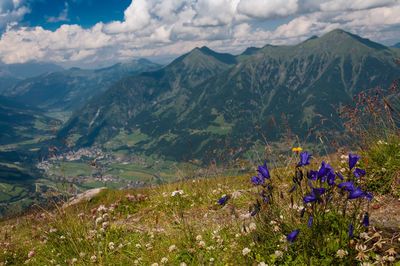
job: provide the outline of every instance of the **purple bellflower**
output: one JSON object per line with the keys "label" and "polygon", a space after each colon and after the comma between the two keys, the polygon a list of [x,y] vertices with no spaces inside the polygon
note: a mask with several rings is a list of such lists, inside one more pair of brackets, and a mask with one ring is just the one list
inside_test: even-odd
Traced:
{"label": "purple bellflower", "polygon": [[270,174],[267,167],[266,163],[265,162],[264,166],[259,166],[257,170],[263,177],[268,179],[270,178]]}
{"label": "purple bellflower", "polygon": [[354,199],[366,196],[366,193],[365,192],[361,190],[360,186],[358,187],[356,187],[358,188],[350,192],[349,197],[348,195],[348,199]]}
{"label": "purple bellflower", "polygon": [[228,195],[227,195],[223,197],[218,200],[218,203],[222,206],[224,206],[226,203],[229,198],[230,200],[230,196]]}
{"label": "purple bellflower", "polygon": [[327,181],[328,185],[332,186],[333,185],[335,184],[335,180],[336,176],[334,172],[331,170],[330,170],[327,176]]}
{"label": "purple bellflower", "polygon": [[315,171],[311,170],[311,171],[307,173],[308,178],[311,180],[315,181],[319,178],[317,177],[318,171]]}
{"label": "purple bellflower", "polygon": [[306,152],[301,152],[300,155],[300,161],[297,165],[297,167],[304,166],[304,165],[308,165],[310,164],[309,160],[310,160],[312,156]]}
{"label": "purple bellflower", "polygon": [[347,182],[343,182],[337,185],[340,188],[344,190],[351,191],[355,190],[354,184],[353,186],[354,181],[349,181]]}
{"label": "purple bellflower", "polygon": [[359,178],[365,175],[366,173],[365,171],[359,168],[356,168],[354,172],[352,173],[358,178]]}
{"label": "purple bellflower", "polygon": [[360,158],[357,154],[351,155],[353,154],[349,153],[349,168],[352,169],[356,164]]}
{"label": "purple bellflower", "polygon": [[287,241],[292,243],[294,242],[296,238],[299,233],[299,229],[298,229],[296,230],[295,230],[287,235],[286,234],[287,238]]}

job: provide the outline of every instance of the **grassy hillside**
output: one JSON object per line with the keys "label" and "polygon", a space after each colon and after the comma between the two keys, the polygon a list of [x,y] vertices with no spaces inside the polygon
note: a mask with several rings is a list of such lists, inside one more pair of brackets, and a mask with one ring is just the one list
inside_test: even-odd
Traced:
{"label": "grassy hillside", "polygon": [[[398,264],[400,249],[399,218],[396,214],[400,209],[399,196],[400,190],[399,167],[388,168],[387,172],[394,182],[387,194],[383,195],[369,186],[368,181],[378,185],[382,182],[371,177],[379,169],[371,155],[387,155],[386,160],[399,164],[399,138],[384,145],[395,145],[395,154],[390,153],[378,143],[371,145],[371,149],[362,153],[361,159],[353,164],[368,171],[364,176],[354,179],[347,153],[343,152],[323,158],[312,158],[309,165],[297,167],[300,153],[294,152],[281,162],[281,166],[269,172],[270,178],[265,180],[266,186],[255,185],[253,172],[246,175],[203,179],[183,180],[177,183],[155,187],[129,191],[106,190],[90,199],[65,208],[61,206],[45,209],[36,209],[23,216],[8,219],[0,223],[0,233],[5,237],[0,240],[0,245],[4,250],[0,255],[0,262],[6,265],[19,265],[24,263],[30,265],[72,264],[81,265],[261,265],[269,264],[302,265],[357,265],[364,263]],[[336,186],[304,176],[304,182],[298,179],[300,171],[305,173],[321,167],[322,159],[344,175],[343,181],[336,177]],[[368,194],[349,200],[351,192],[341,189],[339,184],[351,179],[361,186],[363,191],[374,191],[373,199],[368,201]],[[327,194],[321,194],[321,201],[304,203],[310,192],[308,183],[326,188]],[[365,224],[365,210],[369,213],[368,225]],[[354,227],[349,234],[349,222]],[[294,183],[300,186],[293,190]],[[371,159],[366,166],[366,158]],[[292,236],[299,229],[298,235]]]}

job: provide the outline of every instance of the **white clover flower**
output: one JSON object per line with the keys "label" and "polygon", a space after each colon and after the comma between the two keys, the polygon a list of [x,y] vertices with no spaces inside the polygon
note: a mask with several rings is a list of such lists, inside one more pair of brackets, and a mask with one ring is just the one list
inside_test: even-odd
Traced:
{"label": "white clover flower", "polygon": [[214,258],[210,258],[209,261],[212,262],[214,261]]}
{"label": "white clover flower", "polygon": [[341,249],[340,248],[337,252],[336,256],[340,258],[346,257],[345,256],[349,253],[345,250]]}
{"label": "white clover flower", "polygon": [[79,260],[77,258],[73,258],[70,263],[71,264],[73,264],[77,262]]}
{"label": "white clover flower", "polygon": [[276,221],[272,220],[270,222],[271,225],[278,223]]}
{"label": "white clover flower", "polygon": [[164,257],[161,259],[161,264],[164,264],[168,262],[168,258]]}
{"label": "white clover flower", "polygon": [[181,261],[180,266],[186,266],[188,265],[184,262],[182,262]]}
{"label": "white clover flower", "polygon": [[35,254],[35,251],[30,251],[28,254],[28,258],[32,258]]}
{"label": "white clover flower", "polygon": [[235,235],[236,238],[240,237],[240,235],[241,234],[237,233]]}
{"label": "white clover flower", "polygon": [[92,262],[96,262],[97,258],[95,255],[92,255],[90,258],[90,259]]}
{"label": "white clover flower", "polygon": [[388,261],[393,262],[395,261],[395,257],[393,256],[389,256],[387,259]]}
{"label": "white clover flower", "polygon": [[279,226],[274,226],[273,232],[274,231],[275,232],[279,232],[280,230]]}
{"label": "white clover flower", "polygon": [[151,266],[159,266],[159,264],[158,263],[155,263],[151,264]]}
{"label": "white clover flower", "polygon": [[106,212],[107,210],[107,209],[104,205],[100,205],[97,210],[97,212]]}
{"label": "white clover flower", "polygon": [[79,255],[81,258],[85,257],[86,254],[84,252],[80,252]]}
{"label": "white clover flower", "polygon": [[264,262],[260,262],[259,264],[258,262],[258,266],[267,266],[269,265]]}
{"label": "white clover flower", "polygon": [[197,235],[196,238],[197,241],[201,241],[202,240],[202,236],[201,235]]}
{"label": "white clover flower", "polygon": [[114,243],[113,242],[109,242],[108,247],[109,245],[109,249],[112,249],[110,250],[114,249]]}
{"label": "white clover flower", "polygon": [[242,251],[243,256],[245,256],[252,251],[248,248],[244,248]]}
{"label": "white clover flower", "polygon": [[279,250],[276,250],[274,254],[276,259],[282,258],[283,256],[283,252]]}
{"label": "white clover flower", "polygon": [[169,252],[171,252],[177,249],[176,246],[177,245],[171,245],[169,248]]}
{"label": "white clover flower", "polygon": [[57,232],[57,228],[54,227],[49,230],[50,233]]}
{"label": "white clover flower", "polygon": [[137,247],[135,248],[141,248],[141,245],[139,244],[134,245]]}

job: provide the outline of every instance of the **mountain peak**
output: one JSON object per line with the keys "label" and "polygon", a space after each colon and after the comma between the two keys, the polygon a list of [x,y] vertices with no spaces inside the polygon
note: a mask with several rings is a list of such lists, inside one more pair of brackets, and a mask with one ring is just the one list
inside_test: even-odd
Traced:
{"label": "mountain peak", "polygon": [[387,47],[381,44],[372,41],[366,38],[363,38],[355,34],[345,31],[341,29],[336,29],[322,36],[321,39],[333,39],[336,41],[356,41],[370,48],[378,50],[387,49]]}

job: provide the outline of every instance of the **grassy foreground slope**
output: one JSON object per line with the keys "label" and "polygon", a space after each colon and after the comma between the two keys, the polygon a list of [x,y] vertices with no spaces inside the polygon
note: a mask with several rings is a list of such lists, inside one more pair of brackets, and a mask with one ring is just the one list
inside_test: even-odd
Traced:
{"label": "grassy foreground slope", "polygon": [[[308,237],[305,232],[307,227],[303,228],[297,240],[293,243],[287,242],[287,236],[293,229],[288,225],[298,223],[302,199],[297,197],[298,191],[290,193],[294,166],[298,163],[296,153],[284,163],[289,166],[271,171],[271,181],[274,180],[275,188],[282,192],[273,205],[263,204],[258,214],[251,216],[260,189],[250,182],[251,175],[188,180],[178,183],[131,191],[121,191],[105,190],[91,199],[66,208],[58,207],[49,210],[39,209],[23,216],[6,220],[0,223],[0,246],[3,250],[0,254],[0,265],[20,265],[24,263],[30,265],[206,265],[264,265],[268,264],[285,265],[371,265],[366,263],[377,263],[381,265],[399,265],[400,241],[400,219],[396,214],[400,209],[400,203],[398,195],[400,184],[394,183],[390,194],[383,196],[376,193],[370,204],[371,225],[366,229],[354,227],[354,237],[348,238],[348,227],[343,231],[346,236],[340,238],[333,234],[327,236],[327,246],[319,246],[324,250],[310,257],[305,253],[317,247],[319,243],[304,244],[300,238]],[[348,162],[340,161],[348,155],[343,154],[327,156],[324,161],[331,164],[338,170],[345,169]],[[400,171],[395,167],[387,170],[394,180],[398,182]],[[341,218],[327,207],[328,218],[339,223]],[[368,167],[361,159],[356,166],[375,172],[370,161]],[[268,208],[279,214],[266,224]],[[319,167],[321,160],[314,157],[308,167],[314,169]],[[219,205],[217,200],[227,195],[231,196],[225,204]],[[364,206],[366,200],[350,201],[350,205],[357,202],[359,207]],[[373,154],[376,155],[381,143],[374,145]],[[367,174],[362,183],[370,179]]]}

